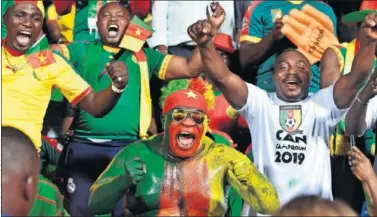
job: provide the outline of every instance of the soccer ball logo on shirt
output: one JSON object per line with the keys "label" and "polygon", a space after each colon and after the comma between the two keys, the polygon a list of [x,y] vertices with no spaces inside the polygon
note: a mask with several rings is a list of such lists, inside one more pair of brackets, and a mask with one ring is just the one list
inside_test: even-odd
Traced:
{"label": "soccer ball logo on shirt", "polygon": [[301,106],[299,105],[290,105],[286,106],[280,106],[280,114],[279,112],[280,118],[280,124],[283,129],[287,132],[291,134],[298,130],[298,129],[301,124]]}

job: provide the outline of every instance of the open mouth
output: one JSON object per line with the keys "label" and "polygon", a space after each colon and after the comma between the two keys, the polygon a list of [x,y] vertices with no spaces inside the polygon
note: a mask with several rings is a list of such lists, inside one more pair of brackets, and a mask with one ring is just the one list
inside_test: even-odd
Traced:
{"label": "open mouth", "polygon": [[108,29],[108,36],[112,38],[114,38],[118,36],[119,27],[117,25],[113,24],[109,26]]}
{"label": "open mouth", "polygon": [[298,79],[294,78],[290,78],[288,79],[284,79],[283,83],[289,88],[287,89],[295,89],[299,87],[301,83],[302,82]]}
{"label": "open mouth", "polygon": [[29,45],[31,40],[31,36],[32,36],[31,32],[25,31],[21,31],[17,34],[16,39],[17,41],[20,45],[25,47]]}
{"label": "open mouth", "polygon": [[195,137],[192,133],[186,132],[180,132],[177,137],[178,143],[180,147],[181,148],[186,150],[191,148],[193,145],[194,139],[195,141]]}

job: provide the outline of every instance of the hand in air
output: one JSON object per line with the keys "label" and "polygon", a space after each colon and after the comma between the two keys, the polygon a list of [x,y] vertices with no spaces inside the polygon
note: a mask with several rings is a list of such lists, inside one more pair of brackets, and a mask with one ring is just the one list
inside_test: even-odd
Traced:
{"label": "hand in air", "polygon": [[210,15],[209,9],[208,7],[206,8],[207,18],[206,20],[200,20],[189,26],[187,30],[188,34],[191,38],[194,41],[199,45],[204,45],[208,43],[217,33],[219,29],[224,21],[225,17],[225,12],[218,2],[214,3],[211,3],[210,8],[211,6],[212,15]]}
{"label": "hand in air", "polygon": [[375,42],[377,39],[377,14],[373,13],[369,13],[366,17],[364,22],[361,25],[360,31],[361,33],[360,41],[362,41],[366,40],[369,42]]}

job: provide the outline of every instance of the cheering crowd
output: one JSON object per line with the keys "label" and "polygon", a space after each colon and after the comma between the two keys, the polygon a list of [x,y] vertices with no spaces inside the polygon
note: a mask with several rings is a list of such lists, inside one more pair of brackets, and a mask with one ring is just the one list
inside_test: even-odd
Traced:
{"label": "cheering crowd", "polygon": [[[148,1],[36,1],[11,0],[2,2],[2,191],[1,216],[189,216],[318,215],[377,216],[377,163],[375,150],[377,111],[377,1],[363,1],[355,10],[340,17],[335,14],[333,8],[323,1]],[[355,34],[338,35],[340,22]]]}

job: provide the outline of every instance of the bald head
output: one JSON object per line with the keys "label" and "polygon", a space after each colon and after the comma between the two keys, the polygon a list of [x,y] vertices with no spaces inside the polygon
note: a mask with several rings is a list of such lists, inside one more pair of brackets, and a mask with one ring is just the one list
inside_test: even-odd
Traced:
{"label": "bald head", "polygon": [[2,166],[3,169],[8,169],[18,171],[24,171],[39,164],[39,159],[37,151],[33,143],[29,137],[19,130],[11,127],[2,127],[1,132],[2,130],[2,157],[3,161]]}
{"label": "bald head", "polygon": [[2,198],[2,204],[3,212],[13,215],[17,215],[26,216],[28,213],[33,203],[37,190],[37,186],[39,174],[40,162],[37,151],[33,143],[28,136],[19,130],[11,127],[2,127],[2,191],[3,189]]}

